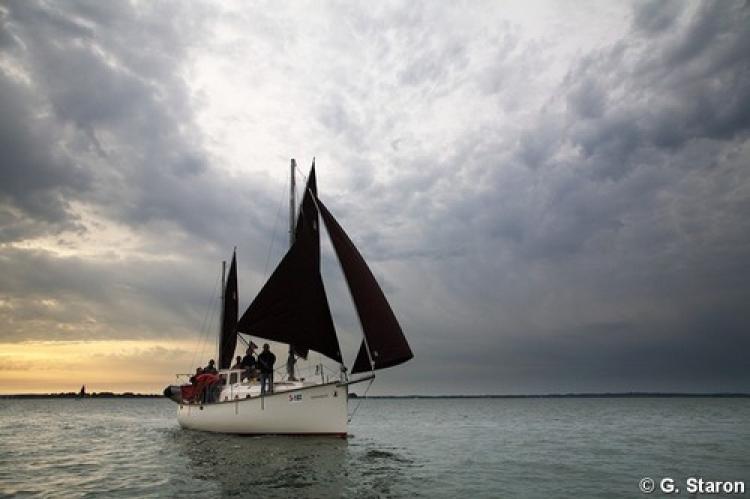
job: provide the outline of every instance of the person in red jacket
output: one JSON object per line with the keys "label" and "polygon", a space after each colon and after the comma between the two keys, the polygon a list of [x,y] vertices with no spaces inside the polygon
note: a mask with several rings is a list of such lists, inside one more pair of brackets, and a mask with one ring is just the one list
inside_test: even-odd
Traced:
{"label": "person in red jacket", "polygon": [[213,401],[211,395],[211,390],[212,386],[220,381],[220,378],[217,374],[205,373],[195,376],[196,384],[194,395],[194,402],[198,402],[200,400],[205,403],[209,403]]}

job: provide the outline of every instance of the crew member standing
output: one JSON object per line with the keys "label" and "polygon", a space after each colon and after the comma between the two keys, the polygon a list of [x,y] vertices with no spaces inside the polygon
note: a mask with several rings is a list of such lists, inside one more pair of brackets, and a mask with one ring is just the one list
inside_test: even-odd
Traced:
{"label": "crew member standing", "polygon": [[289,344],[289,351],[286,368],[287,368],[288,381],[296,381],[295,372],[295,367],[296,359],[293,345]]}
{"label": "crew member standing", "polygon": [[270,350],[269,344],[263,344],[263,350],[258,357],[258,362],[260,369],[261,396],[267,392],[273,394],[273,368],[276,358],[274,354]]}
{"label": "crew member standing", "polygon": [[251,342],[249,347],[246,349],[246,354],[242,360],[242,366],[244,367],[245,371],[242,376],[243,379],[252,379],[256,378],[256,370],[257,362],[254,355],[255,344]]}

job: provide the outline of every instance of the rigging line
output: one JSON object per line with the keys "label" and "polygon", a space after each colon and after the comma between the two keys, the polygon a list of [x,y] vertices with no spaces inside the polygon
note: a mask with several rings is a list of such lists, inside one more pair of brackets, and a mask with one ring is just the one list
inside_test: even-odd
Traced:
{"label": "rigging line", "polygon": [[250,345],[250,344],[247,339],[246,341],[245,338],[243,338],[239,332],[237,332],[237,336],[248,348]]}
{"label": "rigging line", "polygon": [[[214,323],[214,317],[216,314],[216,309],[223,305],[220,300],[218,295],[215,291],[214,295],[214,299],[209,310],[208,321],[207,321],[203,339],[200,346],[199,357],[203,357],[207,345],[211,343],[209,340],[212,330],[216,331],[216,326]],[[213,305],[217,304],[218,306]]]}
{"label": "rigging line", "polygon": [[202,326],[201,347],[203,342],[207,341],[207,337],[210,333],[211,323],[213,319],[213,315],[215,312],[215,307],[221,305],[219,296],[221,283],[220,276],[217,276],[210,302],[206,310],[206,320]]}
{"label": "rigging line", "polygon": [[203,329],[200,341],[198,347],[194,353],[194,363],[191,368],[195,367],[195,362],[199,360],[202,356],[205,348],[205,345],[208,339],[209,326],[212,319],[213,313],[211,309],[214,304],[212,300],[211,307],[208,311],[206,324]]}
{"label": "rigging line", "polygon": [[[211,307],[211,312],[210,314],[208,326],[206,330],[207,333],[212,327],[214,324],[214,316],[216,315],[215,311],[215,307]],[[205,341],[200,351],[200,357],[203,357],[203,354],[206,347],[209,343],[208,341]],[[207,334],[206,335],[206,339],[208,338],[208,334]]]}
{"label": "rigging line", "polygon": [[270,241],[266,259],[265,261],[263,274],[264,280],[268,277],[267,272],[271,253],[275,242],[278,223],[280,213],[283,202],[285,196],[283,195],[286,191],[286,186],[288,185],[285,181],[285,187],[280,198],[277,208],[273,228],[271,241]]}
{"label": "rigging line", "polygon": [[[207,332],[206,325],[208,318],[209,312],[211,311],[214,301],[219,283],[218,282],[220,278],[218,275],[216,281],[214,284],[213,288],[208,305],[204,314],[199,331],[199,342],[198,347],[200,348],[204,341]],[[194,365],[197,353],[194,349],[190,365],[188,371],[189,373]]]}
{"label": "rigging line", "polygon": [[347,422],[350,423],[356,414],[362,402],[366,397],[367,393],[372,385],[374,381],[375,377],[371,378],[366,388],[361,397],[358,397],[358,402],[353,411],[349,416]]}

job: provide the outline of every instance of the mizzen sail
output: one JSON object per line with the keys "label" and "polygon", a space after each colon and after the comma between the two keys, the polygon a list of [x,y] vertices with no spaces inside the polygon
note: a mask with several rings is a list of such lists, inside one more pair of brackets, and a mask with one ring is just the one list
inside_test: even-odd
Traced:
{"label": "mizzen sail", "polygon": [[243,333],[293,345],[297,354],[305,356],[309,350],[314,350],[338,362],[342,361],[339,345],[334,326],[320,271],[319,216],[313,197],[317,192],[314,165],[310,173],[300,209],[299,218],[296,226],[294,243],[239,321],[237,331]]}
{"label": "mizzen sail", "polygon": [[230,367],[236,347],[237,340],[236,331],[238,312],[238,288],[236,262],[236,254],[233,255],[225,287],[223,309],[223,320],[220,335],[218,364],[220,369],[227,369]]}
{"label": "mizzen sail", "polygon": [[317,203],[329,234],[331,241],[340,263],[359,317],[365,338],[352,370],[355,373],[371,370],[370,359],[372,359],[374,369],[382,369],[400,364],[411,359],[413,355],[400,326],[392,310],[375,278],[359,252],[342,228],[321,201],[318,198]]}

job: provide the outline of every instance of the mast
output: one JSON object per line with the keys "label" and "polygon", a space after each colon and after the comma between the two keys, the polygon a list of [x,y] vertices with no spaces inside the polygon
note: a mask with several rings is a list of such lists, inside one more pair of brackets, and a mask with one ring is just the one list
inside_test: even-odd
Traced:
{"label": "mast", "polygon": [[220,313],[219,328],[219,332],[217,336],[217,348],[216,365],[219,365],[220,362],[222,345],[221,346],[222,336],[222,331],[224,320],[225,297],[226,273],[226,261],[222,261],[221,291],[221,304]]}
{"label": "mast", "polygon": [[291,159],[290,170],[291,177],[290,188],[289,217],[290,221],[289,228],[289,244],[290,248],[294,243],[295,239],[295,209],[296,205],[295,194],[295,176],[296,162],[294,158]]}

